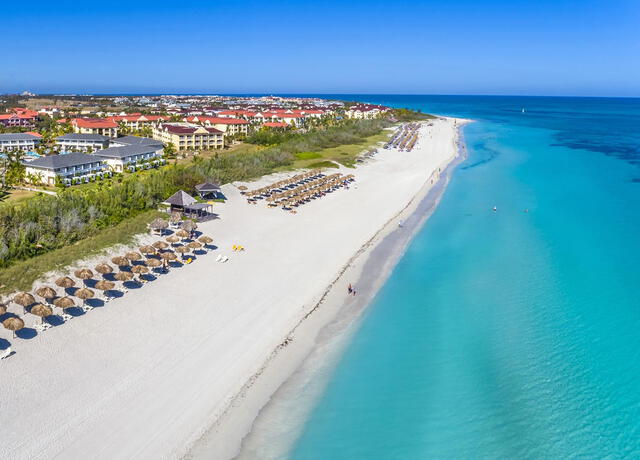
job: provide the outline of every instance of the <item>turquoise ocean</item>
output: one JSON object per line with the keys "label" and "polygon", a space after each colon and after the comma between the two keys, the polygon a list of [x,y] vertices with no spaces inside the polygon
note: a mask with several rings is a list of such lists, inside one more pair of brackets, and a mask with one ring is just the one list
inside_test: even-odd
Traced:
{"label": "turquoise ocean", "polygon": [[456,169],[438,208],[420,231],[364,315],[336,363],[286,456],[294,460],[337,459],[459,459],[640,458],[640,99],[429,96],[340,96],[345,98],[476,120],[463,129],[468,156]]}

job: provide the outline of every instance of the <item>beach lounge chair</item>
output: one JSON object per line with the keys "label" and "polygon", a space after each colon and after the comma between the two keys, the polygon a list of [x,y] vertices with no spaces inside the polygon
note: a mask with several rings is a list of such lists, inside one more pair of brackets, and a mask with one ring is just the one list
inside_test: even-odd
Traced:
{"label": "beach lounge chair", "polygon": [[220,262],[222,259],[223,257],[220,253],[216,259],[217,262]]}
{"label": "beach lounge chair", "polygon": [[9,347],[0,354],[0,359],[4,359],[10,357],[14,353],[11,348],[12,347]]}
{"label": "beach lounge chair", "polygon": [[90,306],[92,305],[84,304],[86,305],[83,305],[82,309],[85,313],[91,311],[94,307]]}
{"label": "beach lounge chair", "polygon": [[72,315],[65,313],[59,316],[65,321],[65,322],[70,320],[74,317]]}

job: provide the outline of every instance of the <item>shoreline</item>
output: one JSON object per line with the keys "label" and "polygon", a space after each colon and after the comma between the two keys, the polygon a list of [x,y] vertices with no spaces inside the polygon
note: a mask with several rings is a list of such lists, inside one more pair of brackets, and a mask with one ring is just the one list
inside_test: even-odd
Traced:
{"label": "shoreline", "polygon": [[[303,368],[314,352],[330,354],[337,360],[360,321],[412,241],[437,208],[456,169],[466,158],[466,147],[461,128],[473,120],[458,119],[454,138],[455,154],[440,167],[441,171],[434,171],[406,206],[390,219],[343,265],[333,281],[325,289],[321,297],[283,339],[282,343],[275,348],[259,370],[242,387],[225,412],[190,448],[184,460],[203,460],[211,458],[234,459],[255,458],[258,446],[249,446],[257,424],[261,422],[272,401],[297,374],[305,372]],[[358,289],[358,295],[352,299],[345,297],[346,286],[351,283]],[[320,343],[323,349],[327,342],[340,342],[330,344],[334,349],[317,351]],[[287,440],[294,441],[296,436],[288,433]],[[335,362],[321,364],[327,367],[334,366]],[[287,452],[285,447],[279,454]]]}

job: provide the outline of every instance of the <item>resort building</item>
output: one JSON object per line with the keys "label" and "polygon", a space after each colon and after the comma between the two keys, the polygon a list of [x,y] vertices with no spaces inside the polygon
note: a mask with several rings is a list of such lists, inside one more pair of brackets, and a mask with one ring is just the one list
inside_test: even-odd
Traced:
{"label": "resort building", "polygon": [[75,151],[80,152],[92,152],[107,148],[109,145],[110,138],[107,136],[99,134],[89,134],[72,133],[60,136],[55,139],[55,143],[59,146],[61,151],[67,152],[71,152]]}
{"label": "resort building", "polygon": [[161,150],[165,147],[161,141],[154,139],[145,137],[133,136],[124,136],[114,139],[110,139],[109,146],[112,147],[118,147],[136,145],[152,146],[156,146],[157,150]]}
{"label": "resort building", "polygon": [[98,134],[111,137],[116,137],[118,132],[118,124],[113,120],[97,118],[75,118],[70,121],[75,133],[90,134]]}
{"label": "resort building", "polygon": [[163,162],[162,156],[163,150],[162,144],[158,149],[158,145],[139,145],[130,145],[118,147],[112,147],[96,152],[94,156],[101,158],[107,166],[113,172],[124,172],[125,170],[134,171],[138,169],[148,169]]}
{"label": "resort building", "polygon": [[26,168],[26,177],[33,175],[38,176],[41,182],[48,185],[55,185],[57,176],[67,184],[89,182],[94,176],[101,176],[108,173],[104,171],[104,164],[101,158],[91,154],[79,153],[68,153],[70,154],[44,156],[31,161],[26,161],[23,163]]}
{"label": "resort building", "polygon": [[9,133],[7,134],[0,134],[0,151],[20,150],[23,151],[34,151],[41,141],[41,136],[29,133]]}
{"label": "resort building", "polygon": [[249,123],[245,120],[238,118],[212,117],[204,116],[193,116],[185,118],[185,121],[193,123],[198,123],[206,127],[212,127],[222,132],[226,135],[242,134],[247,135]]}
{"label": "resort building", "polygon": [[191,150],[197,150],[220,149],[224,147],[224,133],[217,129],[210,127],[206,127],[188,123],[164,123],[153,129],[153,138],[167,144],[172,143],[178,151]]}
{"label": "resort building", "polygon": [[169,121],[170,117],[161,115],[144,115],[137,113],[138,114],[133,114],[121,116],[116,116],[108,118],[108,120],[111,120],[118,124],[123,123],[127,127],[133,129],[139,129],[146,126],[152,127],[157,125],[163,122]]}
{"label": "resort building", "polygon": [[345,111],[345,115],[349,118],[360,119],[371,119],[376,118],[382,114],[388,111],[388,107],[366,104],[359,104],[351,107]]}
{"label": "resort building", "polygon": [[36,112],[31,110],[20,108],[14,108],[10,109],[9,113],[4,114],[0,114],[0,124],[6,127],[33,127],[39,114]]}

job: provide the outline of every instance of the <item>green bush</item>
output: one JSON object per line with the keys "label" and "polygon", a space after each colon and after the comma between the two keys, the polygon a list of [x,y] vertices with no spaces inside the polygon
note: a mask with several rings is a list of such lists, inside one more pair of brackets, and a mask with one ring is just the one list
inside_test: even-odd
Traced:
{"label": "green bush", "polygon": [[295,158],[302,160],[308,160],[312,159],[321,158],[322,156],[321,154],[314,152],[302,152],[295,154]]}
{"label": "green bush", "polygon": [[312,169],[331,168],[339,168],[339,166],[335,163],[331,161],[318,161],[320,162],[315,162],[309,165],[308,167]]}

